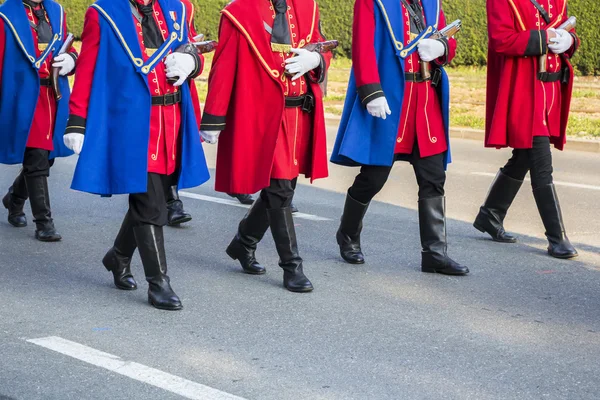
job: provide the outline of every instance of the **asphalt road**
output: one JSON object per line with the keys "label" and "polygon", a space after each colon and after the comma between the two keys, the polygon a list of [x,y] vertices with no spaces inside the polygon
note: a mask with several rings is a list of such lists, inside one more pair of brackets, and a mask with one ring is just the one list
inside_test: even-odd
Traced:
{"label": "asphalt road", "polygon": [[[421,273],[414,175],[409,165],[399,165],[366,216],[363,243],[368,263],[352,267],[340,261],[334,237],[346,190],[357,170],[331,166],[331,178],[310,186],[299,186],[295,201],[301,212],[322,218],[296,218],[305,269],[316,288],[312,294],[292,294],[283,289],[274,246],[268,234],[259,248],[258,257],[268,269],[266,276],[247,276],[223,252],[245,210],[227,203],[227,196],[214,192],[212,182],[187,191],[197,198],[184,198],[185,206],[195,219],[183,228],[167,228],[167,254],[173,287],[185,303],[183,312],[158,311],[147,305],[141,262],[136,254],[132,268],[141,288],[130,293],[117,290],[99,261],[111,245],[127,206],[126,197],[101,198],[68,190],[76,157],[57,161],[50,182],[55,221],[64,241],[50,244],[35,242],[33,226],[16,230],[7,224],[3,211],[0,228],[0,397],[19,400],[52,399],[226,399],[229,393],[245,399],[281,400],[286,399],[597,399],[600,388],[597,373],[600,356],[600,218],[596,207],[600,202],[600,154],[567,152],[555,155],[555,174],[569,236],[582,254],[574,261],[560,261],[546,256],[542,225],[528,185],[524,185],[507,218],[506,228],[519,234],[519,244],[494,244],[470,225],[493,177],[509,153],[485,149],[476,141],[454,140],[454,162],[449,169],[447,185],[450,255],[471,267],[471,276],[460,278]],[[19,168],[0,166],[0,189],[8,187]],[[184,387],[186,395],[177,395],[177,387]],[[206,148],[212,161],[214,148]]]}

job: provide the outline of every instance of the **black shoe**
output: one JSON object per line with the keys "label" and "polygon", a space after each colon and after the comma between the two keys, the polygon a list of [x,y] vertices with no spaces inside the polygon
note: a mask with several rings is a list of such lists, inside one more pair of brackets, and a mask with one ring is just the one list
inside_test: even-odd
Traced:
{"label": "black shoe", "polygon": [[10,187],[8,192],[2,200],[3,205],[8,211],[8,221],[12,226],[17,227],[23,227],[27,226],[27,220],[23,210],[24,205],[26,201],[26,198],[24,199],[16,196],[13,192],[13,187]]}
{"label": "black shoe", "polygon": [[357,201],[347,194],[341,222],[338,230],[336,234],[336,238],[340,249],[340,255],[345,261],[351,264],[363,264],[365,260],[361,249],[360,236],[363,226],[362,221],[370,203],[364,204]]}
{"label": "black shoe", "polygon": [[482,232],[486,232],[491,236],[494,241],[505,243],[515,243],[518,238],[504,231],[503,222],[509,208],[522,185],[523,181],[514,179],[506,175],[500,170],[493,181],[486,199],[479,212],[473,224],[475,228]]}
{"label": "black shoe", "polygon": [[287,208],[268,209],[267,212],[272,233],[280,259],[279,264],[284,271],[283,282],[285,288],[290,291],[295,292],[309,292],[313,290],[313,286],[307,277],[303,274],[303,261],[299,254],[295,229],[291,209]]}
{"label": "black shoe", "polygon": [[133,227],[136,242],[140,256],[142,260],[147,282],[149,283],[148,296],[149,303],[156,308],[166,310],[179,310],[183,308],[182,304],[178,296],[174,292],[170,285],[170,280],[167,274],[166,256],[164,246],[163,227],[147,224]]}
{"label": "black shoe", "polygon": [[445,197],[440,196],[438,197],[428,198],[419,200],[419,222],[422,247],[422,272],[433,273],[439,273],[449,275],[465,275],[469,273],[469,269],[452,260],[447,254],[446,224],[445,211]]}
{"label": "black shoe", "polygon": [[269,220],[267,214],[265,204],[259,196],[242,220],[239,225],[237,234],[226,249],[226,253],[233,259],[239,261],[244,272],[248,274],[257,275],[265,274],[266,269],[258,263],[255,257],[255,252],[258,244],[263,237],[269,226]]}
{"label": "black shoe", "polygon": [[56,242],[62,239],[61,235],[56,230],[51,215],[48,185],[46,176],[25,176],[28,191],[30,198],[30,202],[36,226],[35,238],[45,242]]}
{"label": "black shoe", "polygon": [[183,204],[178,195],[177,186],[171,186],[169,189],[167,201],[168,217],[168,226],[176,226],[188,222],[192,220],[192,216],[183,209]]}
{"label": "black shoe", "polygon": [[112,272],[114,279],[114,283],[117,288],[123,290],[133,290],[137,289],[137,284],[131,272],[130,266],[133,254],[137,246],[135,240],[132,221],[130,219],[129,213],[126,214],[119,232],[115,240],[114,245],[106,254],[102,260],[103,264],[107,270]]}
{"label": "black shoe", "polygon": [[549,184],[536,188],[533,192],[536,203],[546,231],[545,233],[549,243],[548,249],[548,253],[555,258],[566,259],[573,258],[578,256],[577,252],[570,242],[566,234],[561,210],[554,184]]}
{"label": "black shoe", "polygon": [[292,213],[296,213],[300,211],[298,209],[293,202],[292,204],[291,202],[290,207]]}
{"label": "black shoe", "polygon": [[228,196],[235,198],[242,204],[249,205],[253,204],[254,200],[254,199],[251,195],[247,194],[236,194],[228,193]]}

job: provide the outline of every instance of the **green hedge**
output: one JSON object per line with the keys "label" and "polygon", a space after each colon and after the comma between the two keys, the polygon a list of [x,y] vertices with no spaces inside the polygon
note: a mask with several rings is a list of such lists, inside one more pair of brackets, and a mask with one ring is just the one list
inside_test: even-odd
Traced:
{"label": "green hedge", "polygon": [[[459,18],[463,20],[463,30],[458,34],[459,48],[454,65],[485,65],[486,59],[487,34],[486,21],[485,0],[444,0],[443,5],[449,21]],[[600,74],[600,40],[596,39],[596,33],[600,31],[600,0],[569,0],[570,13],[578,17],[578,31],[582,39],[582,46],[573,62],[581,74]],[[350,56],[353,0],[319,0],[322,17],[322,28],[324,33],[328,38],[341,40],[342,45],[337,54],[343,56]],[[196,22],[199,32],[205,33],[208,37],[213,38],[217,36],[219,12],[229,0],[193,0],[196,6]],[[69,25],[71,30],[79,35],[83,26],[83,17],[87,8],[93,2],[89,0],[60,0],[67,10],[69,17]]]}

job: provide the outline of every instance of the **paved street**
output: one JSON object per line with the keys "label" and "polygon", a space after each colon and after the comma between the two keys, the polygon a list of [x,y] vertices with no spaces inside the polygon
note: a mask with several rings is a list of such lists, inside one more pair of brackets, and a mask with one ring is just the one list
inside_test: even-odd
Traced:
{"label": "paved street", "polygon": [[[136,253],[132,269],[141,288],[132,292],[118,291],[100,261],[112,243],[128,204],[125,196],[102,198],[69,190],[76,157],[58,160],[52,171],[50,186],[55,222],[64,240],[59,243],[37,243],[28,205],[28,228],[12,228],[0,209],[0,400],[60,399],[234,399],[271,400],[304,399],[360,400],[409,399],[598,399],[600,386],[597,376],[600,356],[600,153],[555,152],[555,178],[569,236],[581,255],[570,262],[547,257],[543,228],[527,181],[507,217],[506,229],[520,235],[518,244],[496,244],[470,226],[499,166],[510,156],[508,151],[485,150],[478,141],[455,140],[447,187],[449,254],[472,269],[470,276],[461,278],[421,273],[415,180],[410,165],[400,163],[367,214],[362,243],[368,262],[363,266],[349,266],[340,260],[334,237],[346,190],[358,170],[331,166],[331,178],[298,188],[295,203],[304,214],[295,219],[306,271],[316,288],[311,294],[293,294],[283,289],[274,245],[268,233],[257,254],[269,271],[263,276],[247,276],[223,252],[245,211],[225,195],[213,191],[213,182],[185,191],[183,200],[194,221],[181,228],[166,228],[167,254],[172,284],[185,305],[182,312],[157,311],[148,305],[141,263]],[[18,166],[0,166],[0,190],[5,191],[18,171]],[[214,147],[206,147],[210,164],[214,165]],[[329,128],[331,146],[336,130]]]}

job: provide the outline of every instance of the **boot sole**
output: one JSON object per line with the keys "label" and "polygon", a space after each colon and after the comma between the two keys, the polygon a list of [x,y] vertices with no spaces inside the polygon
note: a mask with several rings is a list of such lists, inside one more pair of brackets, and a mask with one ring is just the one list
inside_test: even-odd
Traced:
{"label": "boot sole", "polygon": [[[248,270],[241,266],[241,262],[240,261],[240,265],[244,273],[251,275],[262,275],[266,274],[266,269],[265,269],[261,271],[254,271]],[[231,251],[229,247],[226,250],[226,254],[232,259],[235,261],[239,261],[239,259],[235,254],[234,255],[232,249]]]}
{"label": "boot sole", "polygon": [[426,267],[422,267],[421,270],[425,273],[434,273],[452,276],[463,276],[468,275],[470,271],[468,270],[464,272],[443,272],[434,268]]}
{"label": "boot sole", "polygon": [[565,255],[557,255],[553,254],[549,251],[548,250],[548,254],[554,258],[561,259],[570,259],[575,258],[579,256],[579,254]]}
{"label": "boot sole", "polygon": [[306,293],[311,292],[315,289],[313,287],[309,288],[304,288],[294,289],[284,286],[288,291],[295,293]]}
{"label": "boot sole", "polygon": [[62,240],[62,237],[54,238],[41,238],[36,236],[36,238],[38,241],[45,242],[58,242]]}
{"label": "boot sole", "polygon": [[360,261],[349,259],[345,257],[341,254],[340,254],[342,259],[346,262],[353,265],[358,265],[365,264],[365,260]]}
{"label": "boot sole", "polygon": [[498,239],[496,238],[479,225],[475,223],[473,223],[473,226],[480,232],[488,234],[491,238],[492,240],[498,243],[516,243],[517,241],[517,239],[516,238],[509,240],[504,240]]}
{"label": "boot sole", "polygon": [[182,305],[177,307],[167,307],[158,305],[153,302],[152,301],[149,297],[148,300],[148,301],[150,305],[157,309],[171,311],[177,311],[183,309],[183,307]]}
{"label": "boot sole", "polygon": [[168,226],[174,227],[172,226],[177,226],[181,224],[186,223],[192,220],[192,217],[189,217],[185,218],[181,218],[170,222],[169,221]]}

